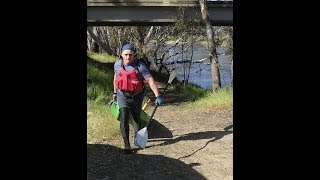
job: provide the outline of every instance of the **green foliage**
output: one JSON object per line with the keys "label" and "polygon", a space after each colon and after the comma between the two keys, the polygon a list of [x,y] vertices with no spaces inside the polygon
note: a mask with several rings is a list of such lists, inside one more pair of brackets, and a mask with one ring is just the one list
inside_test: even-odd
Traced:
{"label": "green foliage", "polygon": [[185,85],[182,83],[178,83],[174,85],[174,90],[179,96],[179,97],[185,101],[194,101],[202,97],[206,94],[206,90],[202,89],[196,85],[191,84],[187,84]]}
{"label": "green foliage", "polygon": [[[196,32],[199,32],[199,28],[201,28],[200,26],[196,25],[195,21],[188,17],[185,12],[185,7],[182,6],[178,8],[179,13],[177,17],[175,17],[175,23],[173,28],[171,29],[174,29],[173,34],[174,35],[179,37],[180,35],[178,34],[188,33],[192,34]],[[200,18],[199,21],[200,23]]]}
{"label": "green foliage", "polygon": [[101,101],[107,98],[109,94],[112,94],[113,90],[113,81],[114,73],[111,71],[104,70],[100,67],[95,66],[92,64],[88,63],[87,72],[87,98],[88,98],[95,101]]}
{"label": "green foliage", "polygon": [[222,47],[232,48],[233,44],[233,27],[231,26],[214,26],[213,29],[215,33],[215,38],[216,46],[224,46]]}

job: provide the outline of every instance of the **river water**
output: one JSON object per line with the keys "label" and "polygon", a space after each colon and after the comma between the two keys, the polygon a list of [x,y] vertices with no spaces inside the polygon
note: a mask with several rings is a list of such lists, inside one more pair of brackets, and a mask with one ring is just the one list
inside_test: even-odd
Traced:
{"label": "river water", "polygon": [[[206,49],[201,46],[198,46],[193,49],[193,53],[192,60],[197,61],[201,60],[203,63],[191,63],[190,73],[188,82],[195,84],[199,86],[204,89],[212,89],[211,65],[209,62],[209,53]],[[231,59],[230,55],[225,54],[225,48],[217,48],[218,60],[220,68],[221,87],[227,87],[231,86]],[[176,63],[171,65],[167,65],[167,69],[177,68],[177,79],[181,81],[184,79],[184,68],[182,63]],[[183,55],[179,54],[168,59],[168,62],[173,62],[182,60],[182,56]],[[184,53],[183,58],[185,60],[190,60],[192,54],[191,50]],[[168,56],[170,56],[181,50],[177,47],[169,50]]]}

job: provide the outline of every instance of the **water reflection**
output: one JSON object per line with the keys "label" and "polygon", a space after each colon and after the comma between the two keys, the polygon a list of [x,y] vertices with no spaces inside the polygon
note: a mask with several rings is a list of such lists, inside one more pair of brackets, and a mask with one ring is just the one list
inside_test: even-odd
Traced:
{"label": "water reflection", "polygon": [[[190,51],[184,53],[182,58],[182,54],[176,55],[173,54],[181,51],[181,46],[175,48],[169,49],[168,57],[170,57],[167,62],[181,61],[182,59],[186,60],[201,61],[201,63],[191,63],[189,79],[189,83],[195,84],[205,89],[211,89],[212,87],[211,66],[209,60],[209,53],[203,46],[198,46],[194,47],[193,54],[190,49]],[[217,48],[218,60],[220,66],[220,70],[221,86],[226,87],[231,86],[231,56],[226,54],[226,48]],[[181,81],[184,80],[184,69],[188,68],[188,64],[176,63],[171,65],[167,65],[168,69],[177,68],[177,79]],[[164,47],[159,50],[158,58],[162,54],[164,49],[165,51],[169,47]]]}

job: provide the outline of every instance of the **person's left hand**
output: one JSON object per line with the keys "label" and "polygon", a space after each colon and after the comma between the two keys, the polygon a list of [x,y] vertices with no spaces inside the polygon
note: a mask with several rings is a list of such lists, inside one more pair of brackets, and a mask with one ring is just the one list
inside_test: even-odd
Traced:
{"label": "person's left hand", "polygon": [[160,96],[159,95],[156,99],[156,104],[162,105],[163,103],[164,105],[164,101],[162,97]]}
{"label": "person's left hand", "polygon": [[116,103],[117,99],[117,94],[115,92],[113,95],[113,101],[115,101]]}

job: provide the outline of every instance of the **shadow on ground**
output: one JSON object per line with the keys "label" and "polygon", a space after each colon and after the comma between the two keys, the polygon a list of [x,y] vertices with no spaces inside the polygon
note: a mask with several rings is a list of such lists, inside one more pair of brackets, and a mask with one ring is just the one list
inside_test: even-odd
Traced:
{"label": "shadow on ground", "polygon": [[172,138],[173,136],[172,132],[166,127],[157,121],[158,120],[153,119],[148,128],[148,137],[149,139],[158,138]]}
{"label": "shadow on ground", "polygon": [[226,135],[233,133],[233,130],[230,131],[229,129],[230,129],[234,126],[232,125],[229,126],[224,128],[224,131],[214,131],[198,132],[185,134],[173,139],[169,139],[153,140],[148,140],[149,142],[162,141],[164,141],[161,143],[156,145],[148,146],[146,147],[158,146],[162,146],[176,143],[180,141],[197,140],[206,139],[210,139],[206,144],[205,146],[200,149],[202,149],[209,143],[217,140],[220,139]]}
{"label": "shadow on ground", "polygon": [[122,154],[121,149],[117,147],[105,144],[87,144],[87,180],[116,179],[155,179],[159,180],[176,179],[207,179],[191,167],[195,166],[200,164],[193,164],[195,163],[187,164],[183,163],[182,161],[170,158],[160,155],[155,155],[133,154],[128,155]]}

